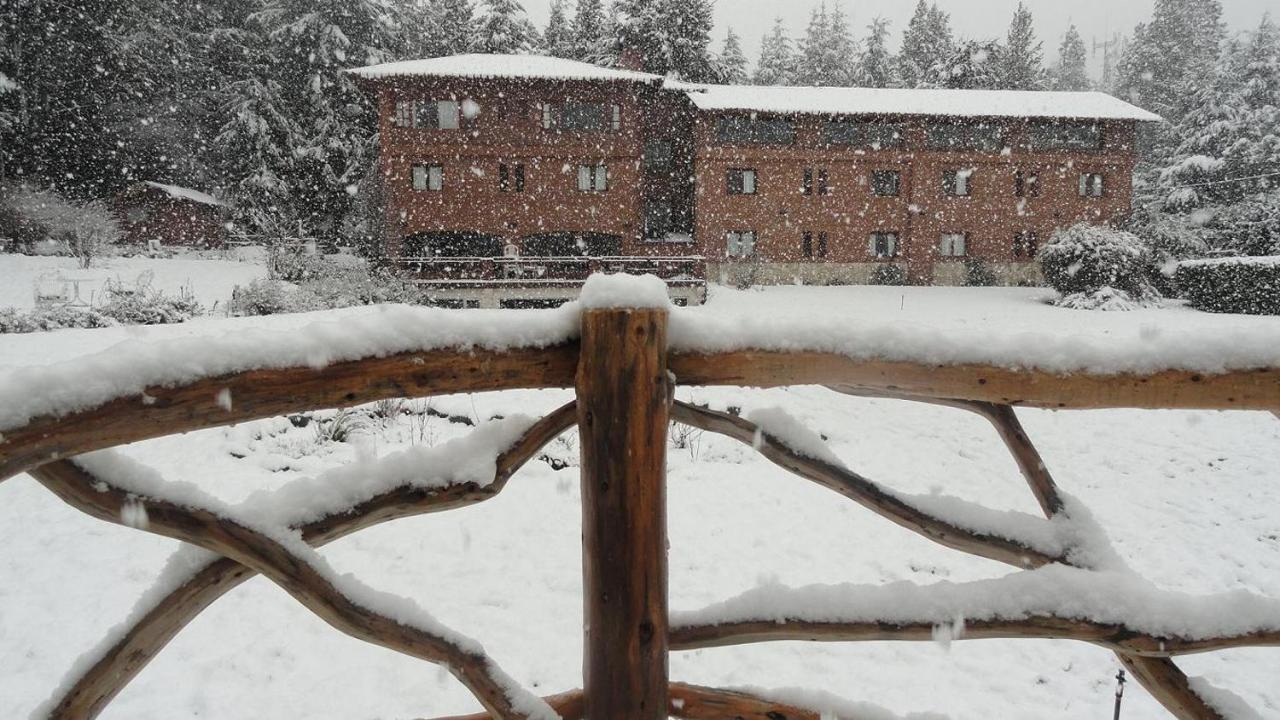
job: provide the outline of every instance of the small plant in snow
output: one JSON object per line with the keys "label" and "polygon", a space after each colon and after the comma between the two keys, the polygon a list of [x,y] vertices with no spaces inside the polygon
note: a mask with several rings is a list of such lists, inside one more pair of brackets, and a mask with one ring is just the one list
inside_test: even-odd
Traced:
{"label": "small plant in snow", "polygon": [[1145,244],[1136,235],[1109,227],[1080,223],[1056,232],[1039,253],[1038,260],[1046,281],[1060,293],[1062,297],[1054,304],[1079,309],[1126,310],[1154,305],[1161,296],[1151,284],[1146,275],[1151,256]]}
{"label": "small plant in snow", "polygon": [[347,442],[366,427],[367,421],[361,414],[355,412],[348,408],[342,408],[329,417],[316,420],[313,425],[317,444],[323,444],[339,442]]}
{"label": "small plant in snow", "polygon": [[907,275],[904,269],[900,266],[896,264],[882,264],[877,266],[873,272],[869,281],[870,285],[893,286],[902,286],[907,284]]}

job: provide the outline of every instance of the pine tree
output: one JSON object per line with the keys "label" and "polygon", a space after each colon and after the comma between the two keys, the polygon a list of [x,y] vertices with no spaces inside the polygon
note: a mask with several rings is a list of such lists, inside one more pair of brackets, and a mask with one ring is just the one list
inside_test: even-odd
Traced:
{"label": "pine tree", "polygon": [[1004,81],[1000,59],[1005,51],[996,40],[979,41],[975,40],[965,40],[955,51],[952,57],[945,61],[929,82],[934,85],[947,88],[972,90],[977,89],[1001,89]]}
{"label": "pine tree", "polygon": [[794,65],[795,61],[791,41],[788,36],[782,18],[778,16],[775,20],[772,31],[762,38],[760,55],[753,81],[756,85],[788,85],[793,83]]}
{"label": "pine tree", "polygon": [[889,31],[889,21],[877,16],[868,27],[869,33],[864,50],[858,64],[858,84],[868,87],[879,88],[896,87],[896,77],[894,60],[887,47]]}
{"label": "pine tree", "polygon": [[741,47],[738,35],[729,26],[725,39],[723,49],[720,55],[719,61],[724,78],[724,82],[731,84],[746,84],[749,80],[747,69],[747,61]]}
{"label": "pine tree", "polygon": [[945,65],[955,58],[955,46],[950,26],[949,16],[934,4],[930,5],[924,0],[919,0],[913,16],[904,33],[902,50],[899,56],[899,74],[904,87],[926,87],[938,85],[945,75]]}
{"label": "pine tree", "polygon": [[602,0],[578,0],[572,28],[573,57],[584,62],[601,63],[610,58],[611,50],[608,29]]}
{"label": "pine tree", "polygon": [[848,86],[856,82],[856,46],[850,34],[844,15],[837,7],[829,12],[824,2],[812,11],[810,23],[806,35],[801,44],[794,80],[797,84],[819,86]]}
{"label": "pine tree", "polygon": [[804,38],[800,41],[797,56],[793,81],[798,85],[822,86],[831,84],[828,80],[828,70],[823,63],[824,50],[828,21],[825,1],[811,10],[810,19]]}
{"label": "pine tree", "polygon": [[480,20],[478,37],[475,46],[476,52],[502,54],[528,54],[532,52],[536,38],[536,31],[526,16],[523,6],[516,0],[482,0],[485,10],[484,14]]}
{"label": "pine tree", "polygon": [[436,34],[435,42],[441,55],[463,54],[473,52],[476,46],[477,25],[474,8],[470,0],[434,0],[434,23]]}
{"label": "pine tree", "polygon": [[1092,86],[1087,71],[1087,49],[1075,26],[1071,25],[1065,33],[1059,49],[1058,64],[1054,71],[1052,84],[1054,89],[1064,91],[1086,91]]}
{"label": "pine tree", "polygon": [[1043,56],[1042,43],[1035,37],[1032,15],[1021,1],[1007,32],[1006,39],[999,58],[1000,87],[1004,89],[1025,90],[1034,90],[1043,89],[1045,81],[1042,63]]}
{"label": "pine tree", "polygon": [[711,55],[711,34],[713,26],[713,9],[712,0],[666,0],[663,4],[664,10],[662,14],[671,29],[667,33],[670,56],[670,66],[667,72],[673,73],[680,79],[692,82],[711,82],[719,79]]}
{"label": "pine tree", "polygon": [[566,58],[573,58],[575,54],[573,39],[574,35],[565,12],[565,0],[554,0],[551,6],[548,22],[542,36],[542,49],[544,53],[552,56]]}
{"label": "pine tree", "polygon": [[1156,0],[1152,21],[1137,26],[1133,39],[1118,67],[1118,90],[1123,97],[1176,123],[1181,113],[1180,101],[1188,97],[1197,79],[1212,75],[1224,34],[1219,0]]}

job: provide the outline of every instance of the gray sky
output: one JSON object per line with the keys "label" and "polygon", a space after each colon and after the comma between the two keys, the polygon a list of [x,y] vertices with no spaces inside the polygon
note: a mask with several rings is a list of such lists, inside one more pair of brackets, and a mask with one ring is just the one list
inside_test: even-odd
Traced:
{"label": "gray sky", "polygon": [[[1024,0],[1033,13],[1038,37],[1044,41],[1046,62],[1050,63],[1056,58],[1058,42],[1069,24],[1075,23],[1088,46],[1115,33],[1130,34],[1135,24],[1150,17],[1153,0]],[[793,38],[803,33],[811,10],[819,0],[718,0],[716,8],[715,50],[720,51],[726,27],[731,26],[741,37],[750,63],[754,66],[761,36],[771,28],[774,16],[782,16]],[[938,0],[939,6],[951,14],[953,30],[965,37],[1002,37],[1019,0]],[[858,37],[866,35],[865,26],[877,15],[891,20],[891,38],[895,48],[916,4],[916,0],[828,0],[827,6],[839,5],[850,18],[850,24]],[[1255,26],[1265,10],[1280,20],[1280,0],[1221,0],[1226,21],[1233,31]],[[545,24],[551,0],[522,0],[531,17],[541,29]],[[1094,70],[1102,65],[1099,51]]]}

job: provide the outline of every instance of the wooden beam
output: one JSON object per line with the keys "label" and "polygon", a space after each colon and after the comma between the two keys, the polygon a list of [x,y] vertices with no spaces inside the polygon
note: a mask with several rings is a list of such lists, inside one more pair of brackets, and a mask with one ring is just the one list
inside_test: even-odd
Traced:
{"label": "wooden beam", "polygon": [[1121,653],[1118,658],[1140,684],[1177,720],[1227,720],[1226,716],[1191,689],[1188,677],[1168,658],[1145,657]]}
{"label": "wooden beam", "polygon": [[[99,659],[86,667],[77,667],[77,675],[62,684],[67,688],[48,713],[47,720],[92,720],[115,698],[170,641],[211,603],[258,573],[224,556],[210,562],[139,617]],[[484,486],[468,483],[431,487],[415,484],[396,487],[352,507],[343,509],[296,528],[305,541],[316,547],[374,525],[403,517],[436,512],[472,505],[496,496],[519,468],[534,457],[545,445],[576,423],[576,405],[570,402],[541,419],[496,459],[494,481]],[[40,480],[49,472],[76,472],[76,467],[67,461],[58,461],[32,472]],[[423,468],[423,478],[430,477],[435,468]]]}
{"label": "wooden beam", "polygon": [[141,395],[119,398],[90,409],[64,415],[39,417],[22,427],[4,431],[0,444],[0,481],[52,460],[152,438],[308,410],[351,406],[388,398],[523,388],[572,387],[577,360],[576,343],[541,349],[518,349],[500,352],[481,350],[446,350],[405,354],[335,363],[321,368],[299,367],[254,370],[199,380],[182,386],[149,388]]}
{"label": "wooden beam", "polygon": [[670,387],[666,358],[666,310],[655,309],[586,310],[582,315],[581,352],[577,378],[578,418],[581,454],[585,628],[584,679],[587,717],[615,720],[664,720],[667,716],[667,568],[665,470]]}
{"label": "wooden beam", "polygon": [[1065,374],[967,364],[939,365],[854,359],[831,353],[740,351],[707,354],[672,352],[669,365],[682,385],[699,386],[713,385],[771,387],[798,385],[846,385],[926,397],[984,401],[1003,405],[1063,409],[1118,408],[1280,410],[1280,367],[1212,374],[1183,371],[1166,371],[1149,374],[1097,374],[1084,372]]}

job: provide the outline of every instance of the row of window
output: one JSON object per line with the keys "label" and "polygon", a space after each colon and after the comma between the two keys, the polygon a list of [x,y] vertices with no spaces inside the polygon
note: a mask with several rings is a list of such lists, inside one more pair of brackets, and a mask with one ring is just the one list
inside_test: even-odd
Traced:
{"label": "row of window", "polygon": [[[415,191],[430,191],[435,192],[444,190],[444,165],[438,164],[415,164],[412,169],[412,186]],[[579,165],[577,169],[577,190],[584,192],[603,192],[608,190],[609,176],[607,167],[603,164]],[[503,192],[524,192],[526,184],[526,173],[524,163],[509,164],[501,162],[498,167],[498,189]]]}
{"label": "row of window", "polygon": [[[726,181],[727,191],[729,195],[751,195],[757,193],[759,186],[758,170],[747,168],[732,168],[727,171]],[[971,196],[975,169],[954,169],[943,172],[941,188],[944,195],[954,197]],[[870,188],[873,195],[881,197],[897,197],[901,190],[901,172],[894,170],[872,170],[870,177]],[[805,195],[829,195],[832,188],[826,168],[804,168],[799,192]],[[1018,170],[1014,176],[1014,195],[1018,197],[1039,197],[1039,186],[1037,173]],[[1082,197],[1103,197],[1105,183],[1104,176],[1099,173],[1080,173],[1078,184],[1078,194]]]}
{"label": "row of window", "polygon": [[[874,150],[900,148],[904,145],[906,128],[904,123],[873,121],[828,120],[822,127],[821,143],[827,146],[847,146]],[[795,121],[789,118],[734,114],[721,117],[717,126],[718,142],[729,144],[789,145],[796,141]],[[977,123],[940,123],[925,127],[925,145],[930,150],[998,152],[1005,146],[1006,131],[1002,126]],[[1033,151],[1069,150],[1094,151],[1102,148],[1102,130],[1098,124],[1075,122],[1033,124],[1028,127],[1026,145]]]}
{"label": "row of window", "polygon": [[[588,132],[618,131],[621,127],[621,106],[616,104],[565,102],[561,103],[540,103],[538,108],[542,129]],[[475,118],[479,108],[474,101],[439,100],[400,101],[396,103],[392,121],[396,127],[444,130],[460,130],[465,120]]]}
{"label": "row of window", "polygon": [[[732,259],[744,259],[754,257],[757,236],[753,230],[728,231],[725,236],[725,255]],[[868,234],[868,253],[878,258],[888,259],[898,257],[900,250],[899,233],[895,231],[879,231]],[[956,258],[968,256],[968,232],[948,232],[940,234],[937,249],[939,256]],[[800,253],[805,258],[827,258],[829,246],[829,236],[827,232],[802,231]],[[1020,231],[1013,236],[1012,251],[1015,258],[1030,259],[1034,257],[1039,246],[1037,233],[1033,231]]]}

